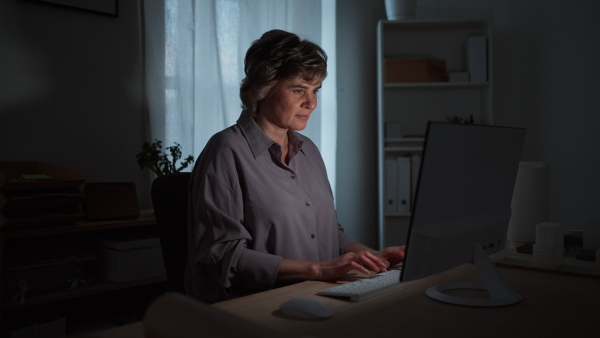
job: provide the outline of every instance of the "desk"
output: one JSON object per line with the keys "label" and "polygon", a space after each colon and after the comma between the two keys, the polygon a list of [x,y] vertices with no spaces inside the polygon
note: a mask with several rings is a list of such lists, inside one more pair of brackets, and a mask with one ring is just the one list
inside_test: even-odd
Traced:
{"label": "desk", "polygon": [[[211,305],[211,307],[243,318],[282,333],[283,336],[342,337],[380,336],[387,337],[540,337],[565,335],[580,337],[595,336],[600,332],[600,278],[594,277],[560,274],[505,267],[499,268],[508,281],[523,297],[523,301],[515,305],[497,308],[476,308],[456,306],[438,302],[428,298],[424,293],[426,288],[441,283],[459,281],[474,281],[479,279],[473,264],[467,264],[380,296],[357,303],[336,298],[317,296],[315,292],[332,284],[324,282],[309,281]],[[318,321],[302,320],[288,317],[278,310],[279,305],[292,297],[303,296],[319,299],[334,311],[334,315],[329,319]],[[142,336],[140,323],[120,329],[115,329],[97,337],[121,337],[124,332],[128,332],[128,337]]]}

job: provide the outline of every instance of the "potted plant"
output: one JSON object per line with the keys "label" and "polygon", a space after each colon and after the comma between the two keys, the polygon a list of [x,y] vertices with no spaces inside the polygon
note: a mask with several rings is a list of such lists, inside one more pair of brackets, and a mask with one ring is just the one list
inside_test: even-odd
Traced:
{"label": "potted plant", "polygon": [[165,149],[167,153],[162,152],[162,143],[160,140],[156,140],[152,143],[144,142],[142,146],[142,151],[136,155],[137,161],[141,170],[148,168],[154,172],[157,176],[161,176],[167,174],[179,172],[189,166],[194,161],[194,157],[192,155],[188,155],[178,166],[177,163],[182,157],[181,145],[175,142],[173,146],[166,147]]}

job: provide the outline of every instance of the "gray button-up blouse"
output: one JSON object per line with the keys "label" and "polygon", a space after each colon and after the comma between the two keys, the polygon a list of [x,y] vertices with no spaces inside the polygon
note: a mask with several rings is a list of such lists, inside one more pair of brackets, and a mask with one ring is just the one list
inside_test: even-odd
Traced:
{"label": "gray button-up blouse", "polygon": [[310,139],[294,131],[289,131],[289,166],[280,161],[281,148],[264,133],[252,118],[243,113],[236,124],[214,135],[209,141],[196,162],[190,183],[189,228],[189,262],[186,274],[186,290],[188,294],[204,301],[212,302],[273,288],[281,261],[283,257],[317,262],[333,259],[343,253],[345,248],[354,241],[344,231],[343,227],[338,223],[331,190],[323,161],[318,149]]}

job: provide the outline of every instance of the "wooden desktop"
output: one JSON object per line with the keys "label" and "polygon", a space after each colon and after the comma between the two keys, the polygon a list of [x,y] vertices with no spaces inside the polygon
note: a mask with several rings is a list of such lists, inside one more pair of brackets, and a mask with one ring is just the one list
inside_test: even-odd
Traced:
{"label": "wooden desktop", "polygon": [[[309,281],[232,300],[213,304],[209,306],[286,336],[336,337],[383,336],[428,337],[440,336],[447,337],[501,337],[512,336],[535,337],[565,335],[581,337],[597,335],[600,330],[600,277],[577,274],[535,270],[521,267],[499,267],[502,273],[510,284],[523,296],[523,300],[516,305],[494,308],[478,308],[450,305],[430,299],[424,293],[428,287],[446,282],[473,281],[479,280],[474,264],[466,264],[377,297],[356,303],[342,299],[314,295],[317,291],[333,284],[325,282]],[[314,321],[298,319],[287,316],[278,309],[280,304],[293,297],[311,297],[321,301],[333,310],[334,314],[330,319]],[[143,322],[103,332],[96,337],[143,337]],[[342,281],[357,278],[360,274],[348,274]],[[223,334],[227,334],[227,327],[223,327]]]}

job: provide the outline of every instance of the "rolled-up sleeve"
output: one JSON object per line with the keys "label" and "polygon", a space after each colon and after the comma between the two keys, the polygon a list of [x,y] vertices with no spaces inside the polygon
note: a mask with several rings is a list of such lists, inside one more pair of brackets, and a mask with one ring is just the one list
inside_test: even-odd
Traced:
{"label": "rolled-up sleeve", "polygon": [[341,255],[345,253],[348,246],[356,241],[347,234],[341,224],[338,223],[338,232],[339,250],[339,254]]}
{"label": "rolled-up sleeve", "polygon": [[218,285],[213,285],[219,292],[225,292],[235,284],[244,288],[261,290],[273,287],[283,257],[249,249],[247,244],[252,241],[252,237],[244,226],[243,201],[238,191],[222,179],[212,174],[202,171],[198,171],[192,182],[192,193],[193,209],[195,213],[195,226],[190,229],[191,239],[195,244],[191,246],[194,250],[191,256],[192,263],[200,267],[200,271],[205,271],[209,280],[218,281]]}

